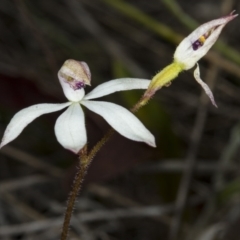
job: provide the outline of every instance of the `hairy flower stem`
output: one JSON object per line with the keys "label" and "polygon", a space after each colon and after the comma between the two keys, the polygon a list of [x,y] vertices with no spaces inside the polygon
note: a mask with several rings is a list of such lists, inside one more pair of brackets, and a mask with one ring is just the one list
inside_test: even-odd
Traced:
{"label": "hairy flower stem", "polygon": [[75,204],[76,198],[81,188],[81,184],[87,172],[88,164],[85,163],[87,163],[87,159],[88,157],[84,154],[83,153],[83,158],[80,159],[79,163],[79,167],[74,180],[71,192],[70,191],[69,197],[67,203],[67,208],[65,214],[64,221],[62,229],[61,240],[66,240],[68,235],[69,228],[70,222],[72,215],[73,209]]}
{"label": "hairy flower stem", "polygon": [[147,104],[151,98],[152,97],[150,97],[143,95],[141,98],[130,110],[132,113],[136,113],[139,109]]}
{"label": "hairy flower stem", "polygon": [[[87,154],[87,147],[85,146],[79,153],[79,167],[77,172],[75,178],[71,192],[70,192],[65,215],[64,222],[62,230],[61,240],[66,240],[68,234],[69,226],[72,214],[76,199],[81,188],[81,184],[83,181],[84,177],[91,162],[97,153],[103,146],[111,137],[115,131],[111,128],[98,143],[93,147],[91,151]],[[149,87],[144,94],[136,104],[132,107],[131,112],[136,113],[141,107],[145,106],[154,95],[157,91],[170,82],[175,78],[182,69],[179,64],[173,63],[165,68],[154,77]]]}
{"label": "hairy flower stem", "polygon": [[108,140],[113,135],[114,131],[113,129],[110,129],[105,135],[93,148],[90,152],[91,153],[87,154],[87,146],[86,146],[80,151],[79,156],[79,165],[77,173],[76,173],[71,192],[70,191],[69,197],[67,203],[67,208],[65,214],[64,221],[62,229],[61,240],[66,240],[68,235],[69,228],[70,222],[77,197],[81,189],[81,186],[88,169],[89,166],[94,157],[97,153]]}
{"label": "hairy flower stem", "polygon": [[148,88],[145,92],[141,99],[137,102],[131,110],[131,112],[135,113],[136,112],[142,107],[146,105],[149,101],[155,94],[158,90],[159,90],[164,86],[168,86],[172,83],[170,82],[177,77],[179,73],[183,71],[184,66],[180,63],[176,62],[174,62],[167,66],[158,73],[153,77]]}

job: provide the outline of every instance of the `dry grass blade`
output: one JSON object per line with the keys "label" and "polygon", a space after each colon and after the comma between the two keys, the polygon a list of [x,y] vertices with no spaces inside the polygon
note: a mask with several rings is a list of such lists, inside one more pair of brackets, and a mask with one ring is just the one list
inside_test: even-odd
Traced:
{"label": "dry grass blade", "polygon": [[14,148],[15,147],[5,146],[1,151],[1,153],[16,160],[24,163],[34,168],[41,170],[50,175],[56,177],[60,177],[63,175],[63,171],[60,169],[44,162],[33,156],[21,150]]}

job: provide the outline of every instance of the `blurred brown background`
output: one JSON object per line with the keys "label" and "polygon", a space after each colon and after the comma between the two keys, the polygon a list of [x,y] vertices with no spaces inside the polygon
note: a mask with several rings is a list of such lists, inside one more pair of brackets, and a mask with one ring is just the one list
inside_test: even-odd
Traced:
{"label": "blurred brown background", "polygon": [[[167,88],[161,89],[147,106],[140,110],[137,115],[145,125],[155,135],[158,147],[153,149],[143,144],[130,141],[117,134],[108,142],[98,154],[90,168],[75,210],[70,239],[103,240],[189,239],[209,240],[213,239],[236,240],[240,238],[238,226],[240,219],[239,144],[240,120],[240,50],[239,17],[225,27],[218,42],[209,54],[200,61],[201,77],[213,90],[218,109],[212,107],[194,79],[192,70],[183,73]],[[180,40],[200,24],[230,13],[234,9],[239,13],[240,3],[236,0],[209,1],[171,0],[128,1],[118,0],[57,0],[53,1],[27,0],[1,0],[0,5],[0,130],[2,134],[13,115],[22,108],[39,103],[56,103],[66,101],[57,78],[57,71],[65,60],[70,58],[87,62],[91,70],[93,87],[108,80],[124,77],[150,78],[161,69],[171,62],[174,51]],[[56,140],[53,127],[60,112],[42,116],[29,125],[18,138],[0,151],[0,239],[54,239],[58,240],[67,197],[76,168],[77,160],[75,155],[61,147]],[[109,127],[101,117],[85,110],[89,145],[90,149],[102,137]],[[141,95],[142,91],[119,92],[103,99],[131,108]]]}

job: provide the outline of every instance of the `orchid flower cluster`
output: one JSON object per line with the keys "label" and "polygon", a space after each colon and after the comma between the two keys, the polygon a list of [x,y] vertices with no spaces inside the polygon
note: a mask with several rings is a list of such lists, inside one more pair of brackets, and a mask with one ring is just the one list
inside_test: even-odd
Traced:
{"label": "orchid flower cluster", "polygon": [[173,63],[164,68],[162,71],[155,75],[151,81],[145,79],[127,78],[117,79],[101,84],[86,95],[84,89],[86,85],[90,85],[91,81],[91,74],[88,65],[84,62],[75,61],[70,59],[65,62],[57,74],[65,96],[69,100],[65,103],[55,104],[39,104],[31,106],[20,111],[13,117],[5,131],[0,147],[2,147],[18,137],[25,127],[35,119],[44,114],[62,110],[62,109],[67,108],[58,118],[55,125],[55,134],[59,143],[65,148],[77,153],[87,144],[87,138],[84,113],[81,105],[98,114],[104,118],[115,130],[125,137],[135,141],[144,142],[155,148],[155,138],[143,124],[128,110],[116,104],[102,101],[94,101],[92,100],[115,92],[136,89],[147,89],[139,103],[139,106],[145,105],[148,100],[162,87],[168,85],[181,72],[192,68],[197,65],[194,74],[195,79],[202,87],[210,99],[213,105],[217,106],[210,88],[201,80],[199,67],[197,62],[206,54],[216,41],[225,25],[238,16],[233,12],[228,15],[208,22],[200,26],[195,30],[180,43],[175,52]]}

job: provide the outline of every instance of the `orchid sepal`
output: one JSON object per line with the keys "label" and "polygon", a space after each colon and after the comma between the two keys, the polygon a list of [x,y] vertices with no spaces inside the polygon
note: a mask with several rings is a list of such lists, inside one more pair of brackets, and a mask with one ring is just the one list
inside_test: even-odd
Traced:
{"label": "orchid sepal", "polygon": [[238,16],[238,14],[234,14],[234,11],[228,15],[208,22],[201,25],[185,38],[184,38],[178,46],[174,54],[174,61],[184,64],[184,70],[188,70],[195,66],[196,63],[206,54],[216,41],[225,25],[232,20]]}

